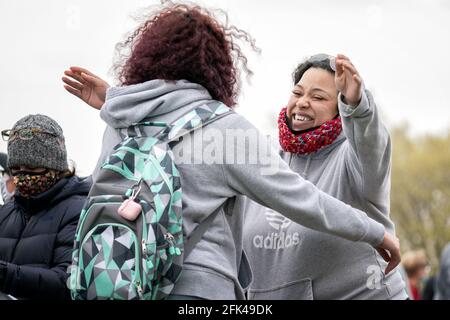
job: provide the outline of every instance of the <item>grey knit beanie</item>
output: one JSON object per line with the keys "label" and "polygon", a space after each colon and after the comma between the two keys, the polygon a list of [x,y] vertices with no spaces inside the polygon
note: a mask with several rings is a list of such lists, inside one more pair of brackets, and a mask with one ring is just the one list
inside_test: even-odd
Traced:
{"label": "grey knit beanie", "polygon": [[59,171],[65,171],[68,169],[67,156],[64,137],[62,129],[56,121],[47,116],[38,114],[36,115],[29,115],[17,121],[12,130],[29,129],[38,129],[42,131],[32,133],[29,140],[24,140],[17,136],[8,140],[8,167],[12,168],[21,166],[25,166],[35,168],[42,168],[53,169]]}

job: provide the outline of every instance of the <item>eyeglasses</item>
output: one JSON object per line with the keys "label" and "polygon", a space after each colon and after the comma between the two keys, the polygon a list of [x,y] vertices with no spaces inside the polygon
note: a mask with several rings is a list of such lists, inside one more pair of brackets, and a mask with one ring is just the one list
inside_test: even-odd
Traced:
{"label": "eyeglasses", "polygon": [[2,139],[5,141],[11,141],[17,138],[21,139],[22,140],[29,140],[33,139],[34,135],[39,133],[40,134],[45,134],[57,137],[55,134],[41,130],[40,128],[22,128],[24,129],[12,130],[5,130],[1,131]]}
{"label": "eyeglasses", "polygon": [[27,168],[23,169],[19,168],[11,168],[11,174],[12,176],[16,176],[20,174],[27,175],[44,175],[50,171],[49,169],[43,168],[37,169]]}
{"label": "eyeglasses", "polygon": [[326,54],[316,54],[307,59],[307,62],[321,62],[325,61],[329,63],[330,68],[335,72],[336,72],[336,58],[333,56]]}

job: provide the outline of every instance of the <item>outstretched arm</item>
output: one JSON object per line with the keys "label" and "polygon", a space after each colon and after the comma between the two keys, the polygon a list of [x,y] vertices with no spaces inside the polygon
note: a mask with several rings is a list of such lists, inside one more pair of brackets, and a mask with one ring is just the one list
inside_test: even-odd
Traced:
{"label": "outstretched arm", "polygon": [[[388,273],[400,263],[399,243],[395,237],[386,232],[384,226],[368,217],[365,213],[346,204],[325,193],[293,171],[289,167],[271,147],[263,135],[243,118],[233,117],[235,122],[231,123],[232,116],[228,116],[230,124],[227,129],[231,128],[235,125],[247,129],[248,135],[244,135],[245,143],[234,145],[234,149],[227,149],[227,153],[230,152],[236,155],[245,155],[249,162],[241,163],[224,159],[223,172],[228,185],[239,194],[245,195],[256,202],[277,211],[295,222],[312,229],[348,239],[352,241],[360,241],[368,243],[375,247],[385,260],[389,262],[388,266],[385,272]],[[251,155],[255,157],[250,163]]]}
{"label": "outstretched arm", "polygon": [[110,86],[106,81],[86,69],[79,67],[71,67],[63,73],[66,75],[61,80],[65,83],[64,88],[70,93],[74,95],[92,107],[96,109],[100,110],[105,101],[106,91]]}

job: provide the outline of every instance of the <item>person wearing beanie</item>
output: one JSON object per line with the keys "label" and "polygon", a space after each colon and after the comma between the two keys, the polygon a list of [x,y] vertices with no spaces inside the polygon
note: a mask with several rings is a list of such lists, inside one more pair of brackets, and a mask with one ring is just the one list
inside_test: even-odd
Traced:
{"label": "person wearing beanie", "polygon": [[91,185],[90,178],[79,178],[69,169],[63,131],[56,121],[47,116],[38,114],[26,116],[15,123],[12,129],[2,131],[2,138],[8,142],[8,156],[7,167],[13,179],[16,191],[12,201],[6,203],[0,210],[0,292],[21,299],[71,299],[66,285],[67,269],[70,265],[73,242],[78,219]]}
{"label": "person wearing beanie", "polygon": [[13,180],[8,169],[7,162],[7,154],[2,152],[0,152],[0,170],[1,178],[0,182],[1,198],[2,204],[3,204],[9,201],[13,198],[15,186],[14,185]]}

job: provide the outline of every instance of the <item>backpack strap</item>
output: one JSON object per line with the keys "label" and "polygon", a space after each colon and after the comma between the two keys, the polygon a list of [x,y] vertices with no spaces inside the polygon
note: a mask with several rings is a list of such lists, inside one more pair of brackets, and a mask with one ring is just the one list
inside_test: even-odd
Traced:
{"label": "backpack strap", "polygon": [[160,132],[156,137],[158,140],[169,142],[167,143],[173,142],[179,139],[183,136],[214,121],[229,114],[233,113],[232,109],[222,103],[217,101],[214,101],[210,103],[202,105],[190,111],[183,116],[179,118]]}
{"label": "backpack strap", "polygon": [[[232,109],[222,103],[214,100],[213,102],[200,106],[190,111],[183,116],[176,120],[169,126],[163,130],[156,136],[159,140],[166,141],[171,144],[171,148],[175,144],[181,141],[182,136],[192,132],[199,128],[203,127],[229,114],[233,113]],[[184,258],[186,259],[211,225],[218,214],[221,210],[222,206],[220,206],[195,228],[189,237],[185,239],[184,250]]]}
{"label": "backpack strap", "polygon": [[[213,102],[202,105],[188,112],[184,115],[174,121],[169,125],[163,122],[151,122],[143,120],[143,121],[132,125],[126,129],[129,137],[141,135],[137,130],[143,132],[143,127],[150,126],[165,127],[154,137],[159,140],[166,142],[172,146],[181,141],[181,137],[196,130],[225,116],[233,113],[232,109],[222,103],[214,100]],[[215,218],[223,206],[220,206],[195,228],[189,238],[185,239],[184,252],[185,259],[192,251],[195,246],[201,239],[204,234],[209,228]]]}
{"label": "backpack strap", "polygon": [[168,143],[174,142],[183,136],[220,118],[233,112],[231,108],[218,101],[214,101],[200,106],[188,112],[174,121],[169,125],[164,122],[155,122],[145,119],[138,123],[134,123],[128,127],[118,131],[122,139],[128,137],[145,136],[143,133],[145,128],[150,126],[157,127],[161,127],[165,128],[155,135],[158,140],[165,141]]}
{"label": "backpack strap", "polygon": [[185,239],[184,248],[184,259],[186,259],[190,254],[193,250],[194,248],[201,239],[205,233],[209,228],[211,225],[213,221],[220,211],[222,207],[221,205],[218,209],[217,209],[212,213],[203,221],[196,227],[189,237]]}
{"label": "backpack strap", "polygon": [[[155,127],[161,127],[166,128],[162,131],[170,127],[164,122],[157,122],[149,121],[145,119],[138,123],[134,123],[128,127],[123,129],[119,130],[119,134],[121,137],[123,139],[127,137],[133,137],[142,136],[142,137],[146,136],[144,133],[145,128],[150,126]],[[127,131],[125,135],[123,131]]]}

